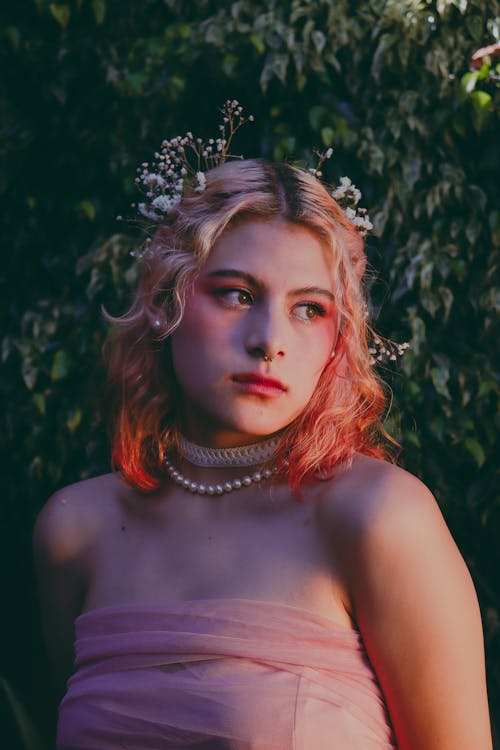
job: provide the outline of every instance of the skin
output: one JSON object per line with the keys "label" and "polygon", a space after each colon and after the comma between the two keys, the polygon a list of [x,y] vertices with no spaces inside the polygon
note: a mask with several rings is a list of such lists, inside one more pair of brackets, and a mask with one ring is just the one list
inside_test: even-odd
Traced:
{"label": "skin", "polygon": [[[284,427],[300,414],[312,394],[337,338],[337,319],[327,254],[320,243],[309,230],[277,220],[268,222],[245,221],[226,233],[215,246],[187,302],[185,315],[179,327],[172,336],[172,352],[174,368],[183,393],[183,430],[191,439],[205,445],[236,445],[250,442]],[[275,398],[250,395],[230,379],[233,374],[253,372],[278,379],[287,387]],[[272,363],[263,361],[264,352],[275,359]]]}
{"label": "skin", "polygon": [[[385,697],[400,749],[413,750],[491,750],[480,615],[471,578],[430,492],[419,480],[392,464],[358,455],[351,466],[305,490],[302,504],[291,495],[286,484],[254,486],[220,497],[189,495],[169,482],[147,497],[107,475],[69,486],[52,496],[37,520],[34,541],[44,628],[60,694],[71,671],[75,617],[83,611],[112,604],[201,598],[234,597],[283,602],[325,615],[342,627],[359,627]],[[187,304],[185,317],[172,342],[174,366],[183,395],[183,430],[192,440],[215,446],[244,444],[284,428],[304,407],[335,344],[338,328],[327,255],[318,240],[304,228],[274,220],[245,222],[228,231],[215,247]],[[252,371],[282,380],[287,390],[271,397],[246,392],[232,381],[233,374]],[[242,475],[240,470],[198,468],[179,462],[179,468],[195,480],[208,483]],[[264,351],[275,359],[263,363]],[[303,287],[316,288],[304,295]]]}

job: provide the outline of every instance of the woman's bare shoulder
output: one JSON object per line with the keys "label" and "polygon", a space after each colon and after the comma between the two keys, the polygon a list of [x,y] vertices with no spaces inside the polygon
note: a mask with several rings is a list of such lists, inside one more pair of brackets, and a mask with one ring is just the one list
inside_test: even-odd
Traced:
{"label": "woman's bare shoulder", "polygon": [[44,505],[37,518],[34,530],[34,542],[35,552],[51,558],[55,562],[62,563],[76,557],[96,539],[105,524],[105,519],[116,512],[120,497],[130,491],[114,474],[110,473],[74,483],[57,490]]}
{"label": "woman's bare shoulder", "polygon": [[[475,595],[467,567],[447,526],[438,504],[430,490],[415,476],[394,464],[364,456],[356,456],[350,468],[329,482],[324,504],[325,524],[330,536],[330,542],[341,564],[355,617],[360,624],[383,619],[384,609],[392,591],[395,602],[402,588],[409,587],[431,603],[428,608],[438,607],[447,590],[455,587],[458,602],[466,601],[475,607]],[[362,614],[368,602],[378,602],[377,616],[372,612],[363,620]],[[395,607],[398,617],[405,609]],[[397,618],[393,611],[390,617]]]}
{"label": "woman's bare shoulder", "polygon": [[325,520],[333,532],[337,531],[339,537],[350,544],[362,545],[379,536],[383,537],[397,534],[398,538],[404,537],[405,533],[416,532],[416,525],[424,535],[426,526],[446,528],[440,509],[430,490],[420,479],[398,466],[385,461],[362,455],[356,455],[349,468],[339,471],[332,479],[328,480],[322,494]]}

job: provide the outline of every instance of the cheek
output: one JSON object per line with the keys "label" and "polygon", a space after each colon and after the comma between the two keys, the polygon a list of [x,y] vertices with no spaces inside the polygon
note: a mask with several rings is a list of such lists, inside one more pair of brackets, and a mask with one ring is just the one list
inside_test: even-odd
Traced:
{"label": "cheek", "polygon": [[313,332],[307,331],[302,340],[298,342],[298,346],[300,353],[299,362],[299,366],[305,368],[309,368],[315,371],[322,370],[328,359],[331,352],[335,347],[337,336],[337,328],[334,322],[330,321],[326,321],[318,324]]}
{"label": "cheek", "polygon": [[215,360],[214,353],[221,350],[224,334],[220,322],[214,314],[212,309],[198,300],[190,304],[179,326],[171,336],[171,342],[172,360],[175,372],[181,382],[187,376],[203,380],[203,375],[211,369],[211,363]]}

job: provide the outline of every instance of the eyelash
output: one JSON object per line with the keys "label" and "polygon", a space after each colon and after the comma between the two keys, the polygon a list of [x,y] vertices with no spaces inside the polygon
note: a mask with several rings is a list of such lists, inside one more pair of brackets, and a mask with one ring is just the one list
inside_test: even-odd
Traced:
{"label": "eyelash", "polygon": [[[215,291],[216,296],[220,298],[226,298],[229,294],[243,295],[250,301],[244,302],[238,302],[234,304],[227,302],[228,306],[233,307],[244,306],[253,302],[254,298],[252,294],[247,290],[240,288],[223,288]],[[327,312],[323,306],[316,302],[301,302],[296,307],[309,308],[315,311],[315,317],[324,317]],[[309,322],[315,319],[313,318],[307,319],[302,317],[303,322]]]}

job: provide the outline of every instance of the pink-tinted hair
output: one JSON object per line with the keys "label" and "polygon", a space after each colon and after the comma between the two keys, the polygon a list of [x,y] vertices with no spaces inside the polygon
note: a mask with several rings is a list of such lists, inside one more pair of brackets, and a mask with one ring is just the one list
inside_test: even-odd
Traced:
{"label": "pink-tinted hair", "polygon": [[[369,330],[363,281],[366,259],[360,235],[322,184],[308,173],[290,165],[272,163],[261,160],[231,161],[208,172],[205,191],[187,194],[159,227],[143,259],[139,285],[130,309],[120,318],[107,317],[114,325],[104,349],[108,367],[108,377],[105,390],[110,426],[113,465],[128,483],[144,491],[157,489],[164,478],[163,461],[176,442],[176,402],[179,398],[171,363],[169,336],[181,320],[188,289],[222,233],[241,219],[269,219],[276,217],[306,227],[320,239],[330,253],[340,325],[335,357],[326,364],[313,395],[301,414],[283,433],[274,462],[287,468],[289,485],[296,492],[302,484],[333,473],[336,467],[351,460],[356,452],[387,459],[393,441],[383,428],[381,417],[386,401],[382,385],[374,370],[368,347]],[[156,317],[163,322],[160,331],[152,325]]]}

